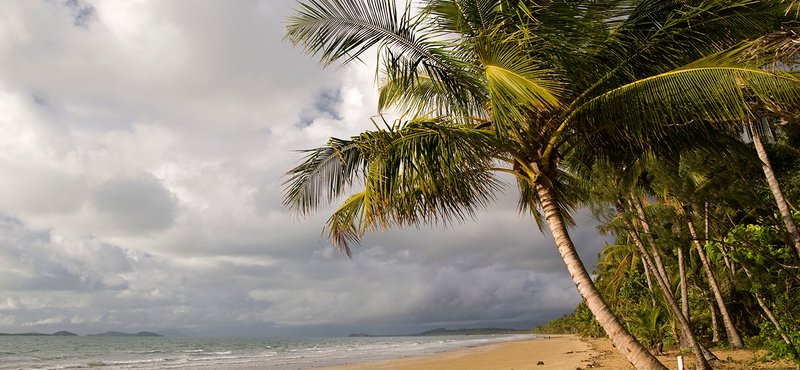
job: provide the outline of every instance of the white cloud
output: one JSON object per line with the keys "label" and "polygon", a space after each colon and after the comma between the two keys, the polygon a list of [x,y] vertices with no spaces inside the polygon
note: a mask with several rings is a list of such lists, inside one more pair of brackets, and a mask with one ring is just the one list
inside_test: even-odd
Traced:
{"label": "white cloud", "polygon": [[54,317],[48,318],[34,322],[27,322],[20,324],[24,327],[31,326],[43,325],[58,324],[64,322],[65,318],[62,316],[56,316],[58,317]]}

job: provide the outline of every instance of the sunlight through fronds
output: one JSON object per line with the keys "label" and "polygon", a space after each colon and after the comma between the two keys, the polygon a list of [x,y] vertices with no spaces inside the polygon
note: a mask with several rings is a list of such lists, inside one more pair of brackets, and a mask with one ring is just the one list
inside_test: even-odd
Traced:
{"label": "sunlight through fronds", "polygon": [[522,123],[526,121],[527,111],[560,106],[561,102],[557,96],[560,92],[560,85],[549,77],[549,71],[543,69],[520,48],[520,44],[512,37],[503,37],[495,33],[482,35],[475,40],[475,50],[482,65],[485,73],[487,86],[492,103],[492,115],[499,131],[505,131],[511,128],[517,128]]}
{"label": "sunlight through fronds", "polygon": [[600,95],[578,108],[568,119],[585,126],[589,132],[600,129],[616,131],[620,139],[643,143],[655,132],[666,135],[670,127],[707,122],[731,125],[740,125],[741,121],[754,114],[750,107],[751,102],[758,102],[769,109],[776,109],[800,106],[800,81],[786,73],[774,73],[755,68],[706,66],[696,66],[664,73],[629,84]]}

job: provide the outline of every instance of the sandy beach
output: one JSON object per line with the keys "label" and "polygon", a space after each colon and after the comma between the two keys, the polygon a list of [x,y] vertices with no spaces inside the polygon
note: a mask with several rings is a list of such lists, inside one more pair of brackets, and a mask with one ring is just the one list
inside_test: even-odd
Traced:
{"label": "sandy beach", "polygon": [[[551,336],[547,339],[540,339],[492,344],[463,350],[370,363],[355,364],[325,368],[325,370],[364,370],[368,369],[395,370],[468,370],[490,370],[505,369],[524,370],[528,369],[545,370],[574,370],[578,368],[583,368],[592,363],[594,358],[602,353],[592,349],[591,343],[582,340],[576,336],[566,335],[564,336]],[[544,365],[536,365],[541,361]]]}
{"label": "sandy beach", "polygon": [[[462,370],[569,370],[602,368],[609,369],[632,370],[634,369],[615,348],[609,339],[584,339],[571,335],[559,335],[541,339],[513,342],[499,343],[457,351],[397,359],[379,362],[355,364],[323,368],[327,370]],[[796,366],[786,361],[759,361],[766,352],[743,350],[734,351],[713,349],[712,352],[722,360],[715,364],[715,369],[778,369],[795,370]],[[677,351],[668,351],[658,359],[670,369],[677,370]],[[694,369],[691,357],[685,359],[685,369]]]}

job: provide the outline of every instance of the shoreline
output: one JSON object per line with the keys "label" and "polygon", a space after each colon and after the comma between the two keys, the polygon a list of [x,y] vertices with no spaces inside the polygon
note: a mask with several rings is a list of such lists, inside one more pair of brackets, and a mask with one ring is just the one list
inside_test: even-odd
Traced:
{"label": "shoreline", "polygon": [[[573,370],[586,367],[594,364],[595,360],[601,353],[593,348],[591,344],[574,335],[551,335],[533,339],[496,343],[459,350],[425,355],[400,358],[376,362],[360,363],[318,368],[324,370],[370,370],[374,369],[389,370],[457,370],[461,369],[480,370],[510,369],[519,370],[535,369],[540,370]],[[544,365],[537,365],[540,361]]]}

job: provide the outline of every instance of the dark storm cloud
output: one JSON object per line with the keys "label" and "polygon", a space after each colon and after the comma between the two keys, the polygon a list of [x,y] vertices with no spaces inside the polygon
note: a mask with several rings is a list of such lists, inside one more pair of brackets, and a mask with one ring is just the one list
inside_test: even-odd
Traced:
{"label": "dark storm cloud", "polygon": [[142,178],[132,179],[120,179],[109,181],[97,187],[90,199],[91,206],[103,217],[110,227],[125,233],[136,234],[145,234],[166,229],[173,224],[178,212],[178,205],[176,197],[153,176],[143,176]]}
{"label": "dark storm cloud", "polygon": [[18,220],[5,216],[0,216],[0,259],[5,266],[0,273],[3,277],[0,281],[0,291],[93,291],[125,289],[127,283],[117,275],[132,271],[131,267],[123,251],[119,248],[105,244],[95,239],[87,239],[77,243],[67,242],[61,237],[49,232],[30,230]]}
{"label": "dark storm cloud", "polygon": [[88,28],[89,23],[97,18],[97,14],[95,8],[90,4],[84,3],[79,0],[68,0],[64,2],[64,6],[68,8],[71,12],[74,18],[74,25],[81,27]]}

